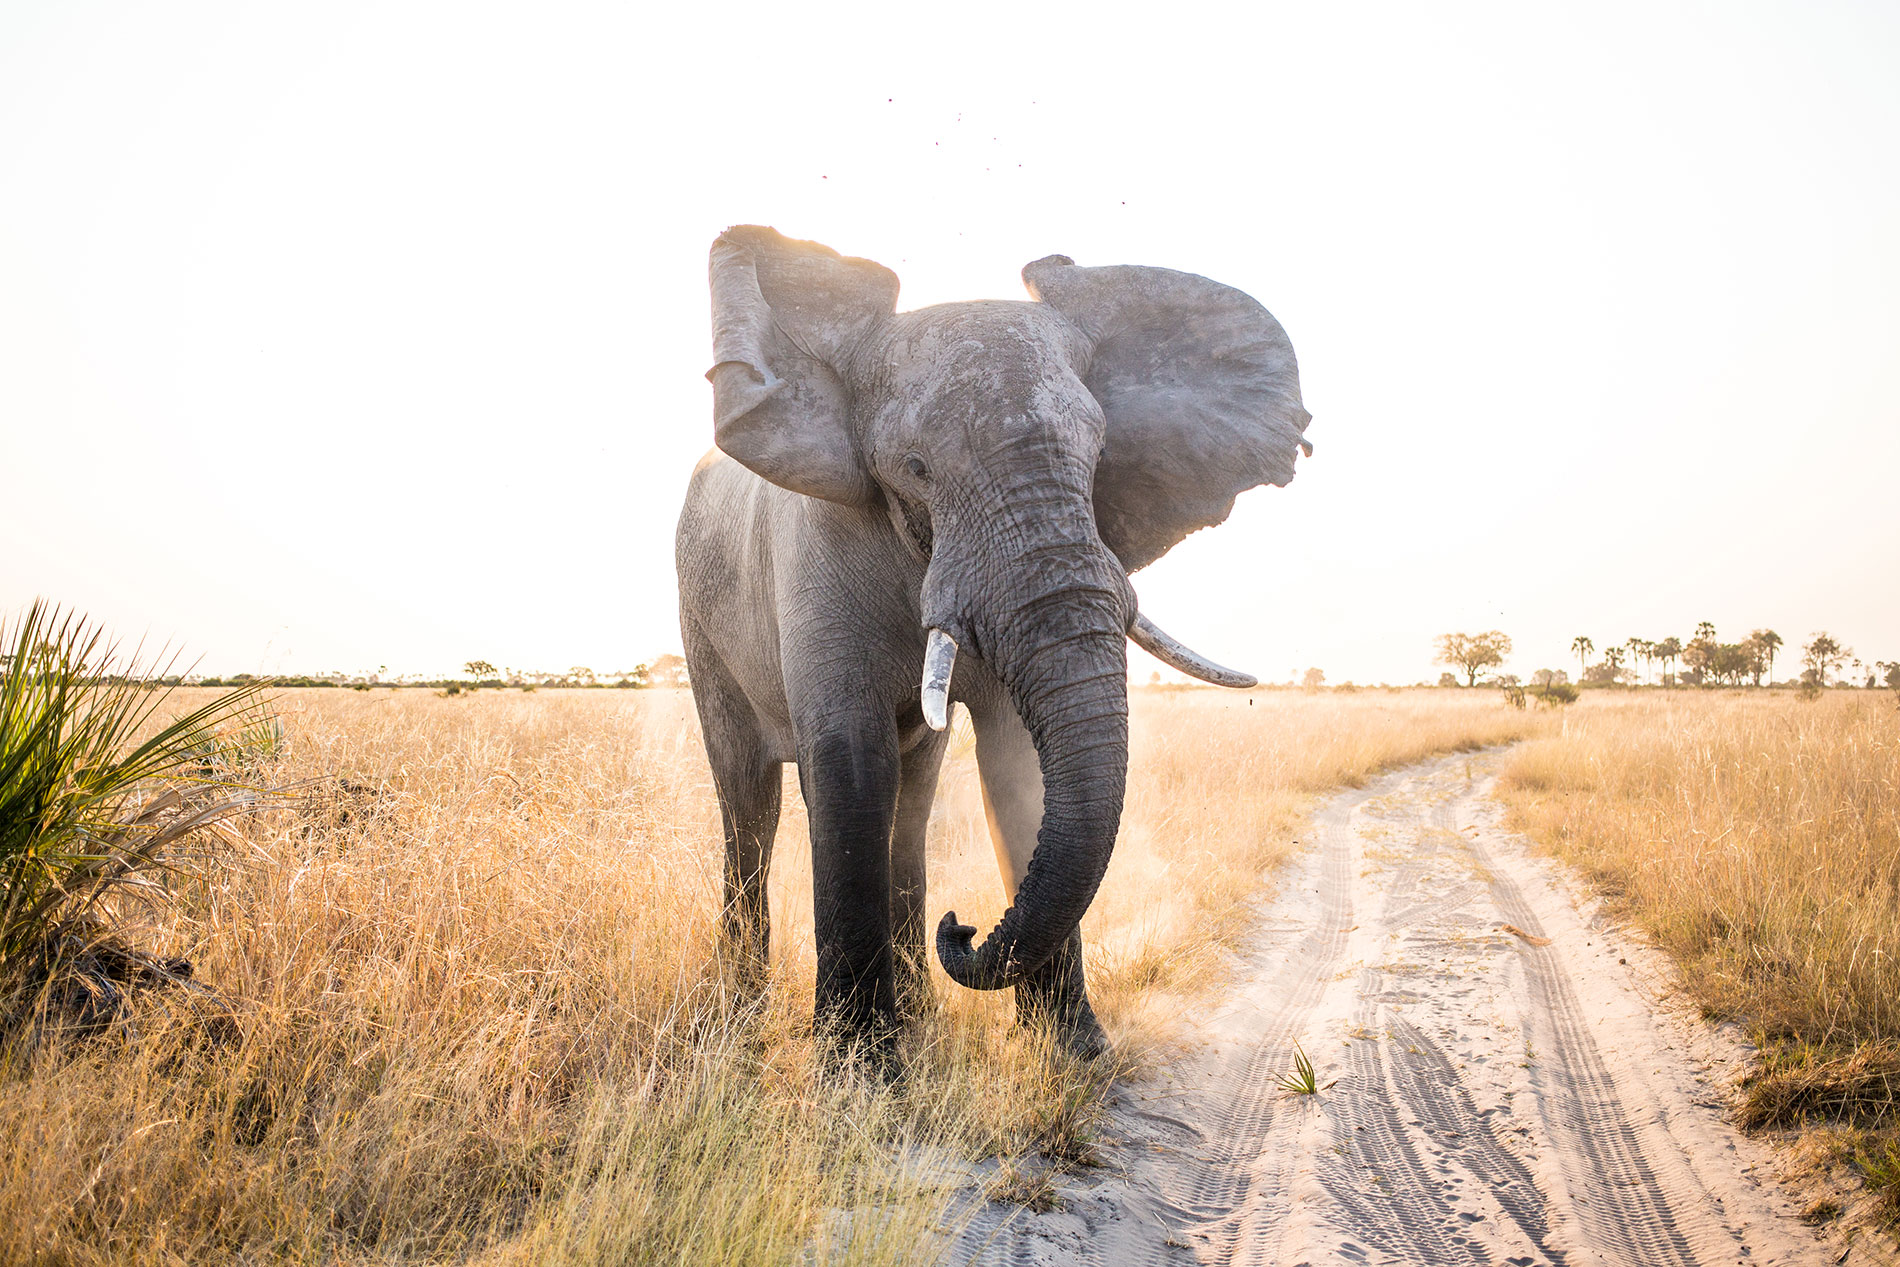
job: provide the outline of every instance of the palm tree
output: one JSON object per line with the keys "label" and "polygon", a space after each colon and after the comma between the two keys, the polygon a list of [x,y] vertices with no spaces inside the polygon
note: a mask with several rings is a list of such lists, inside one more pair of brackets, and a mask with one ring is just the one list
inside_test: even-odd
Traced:
{"label": "palm tree", "polygon": [[[1646,660],[1645,650],[1647,643],[1642,639],[1634,636],[1626,640],[1625,645],[1630,654],[1630,659],[1633,666],[1641,666]],[[1640,682],[1641,672],[1639,667],[1638,676]]]}
{"label": "palm tree", "polygon": [[1696,639],[1706,639],[1714,643],[1716,635],[1716,629],[1712,622],[1704,621],[1698,623],[1695,632]]}
{"label": "palm tree", "polygon": [[1588,655],[1595,650],[1595,645],[1589,637],[1581,635],[1572,640],[1571,648],[1574,653],[1578,654],[1580,662],[1580,668],[1579,681],[1581,682],[1588,668],[1587,661]]}
{"label": "palm tree", "polygon": [[1672,635],[1655,645],[1655,655],[1662,664],[1665,686],[1669,679],[1668,669],[1671,662],[1680,656],[1682,649],[1681,641]]}
{"label": "palm tree", "polygon": [[1605,648],[1604,657],[1611,671],[1610,681],[1613,685],[1620,676],[1624,652],[1622,647],[1613,645]]}
{"label": "palm tree", "polygon": [[1767,672],[1768,684],[1772,687],[1772,672],[1776,649],[1784,643],[1780,635],[1771,629],[1754,630],[1751,636],[1762,646],[1767,662]]}

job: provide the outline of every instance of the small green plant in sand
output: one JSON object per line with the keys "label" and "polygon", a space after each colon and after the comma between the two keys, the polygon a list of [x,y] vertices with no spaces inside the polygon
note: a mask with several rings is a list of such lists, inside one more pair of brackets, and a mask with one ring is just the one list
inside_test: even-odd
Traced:
{"label": "small green plant in sand", "polygon": [[1886,1138],[1869,1143],[1858,1150],[1856,1159],[1868,1189],[1876,1194],[1880,1215],[1889,1226],[1900,1225],[1900,1139]]}
{"label": "small green plant in sand", "polygon": [[1316,1095],[1320,1089],[1317,1080],[1315,1067],[1300,1045],[1296,1043],[1296,1051],[1293,1071],[1279,1075],[1277,1085],[1288,1095],[1310,1096]]}

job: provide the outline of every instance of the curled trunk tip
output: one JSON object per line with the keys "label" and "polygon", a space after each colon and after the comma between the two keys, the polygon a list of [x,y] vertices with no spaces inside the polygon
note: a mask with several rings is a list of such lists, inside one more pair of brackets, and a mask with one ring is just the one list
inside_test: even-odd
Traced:
{"label": "curled trunk tip", "polygon": [[947,911],[940,921],[936,939],[938,957],[946,972],[957,984],[974,989],[997,989],[1012,984],[1007,973],[998,971],[984,971],[978,963],[972,941],[978,930],[973,926],[960,923],[954,911]]}
{"label": "curled trunk tip", "polygon": [[[1034,850],[1010,906],[980,945],[972,945],[977,930],[948,913],[939,924],[936,943],[939,960],[950,978],[966,988],[989,990],[1012,987],[1043,966],[1070,937],[1088,909],[1107,869],[1121,816],[1126,777],[1127,741],[1125,626],[1117,614],[1103,613],[1099,624],[1086,635],[1089,646],[1058,674],[1047,665],[1040,673],[1006,681],[1016,709],[1035,744],[1042,775],[1044,811]],[[1076,652],[1077,637],[1060,629],[1045,642]],[[1040,646],[1026,649],[1031,662]]]}

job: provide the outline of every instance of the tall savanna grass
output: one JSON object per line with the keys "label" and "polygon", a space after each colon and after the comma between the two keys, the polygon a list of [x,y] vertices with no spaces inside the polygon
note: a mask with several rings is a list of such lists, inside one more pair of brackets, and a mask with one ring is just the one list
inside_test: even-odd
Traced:
{"label": "tall savanna grass", "polygon": [[[1757,1032],[1765,1047],[1766,1067],[1749,1089],[1744,1122],[1780,1126],[1829,1121],[1879,1127],[1900,1123],[1900,713],[1889,693],[1835,691],[1807,701],[1790,692],[1596,694],[1566,717],[1560,730],[1522,746],[1510,762],[1503,785],[1517,819],[1583,870],[1676,959],[1686,984],[1712,1013],[1739,1018]],[[1900,1154],[1872,1144],[1871,1172],[1887,1164],[1900,1179]]]}
{"label": "tall savanna grass", "polygon": [[[284,736],[253,773],[295,798],[220,830],[221,865],[181,882],[175,905],[141,932],[151,953],[187,959],[221,1003],[159,991],[139,1001],[138,1027],[36,1046],[0,1083],[0,1260],[84,1263],[258,1259],[780,1263],[929,1261],[941,1248],[950,1185],[974,1157],[1027,1154],[1043,1165],[1086,1165],[1103,1081],[1170,1035],[1172,1008],[1214,984],[1262,874],[1290,847],[1311,797],[1397,762],[1516,737],[1539,723],[1484,692],[1234,695],[1203,691],[1135,693],[1135,751],[1124,837],[1088,925],[1095,992],[1122,1062],[1081,1067],[1014,1026],[1009,995],[968,993],[937,977],[940,1008],[906,1035],[904,1076],[888,1084],[829,1064],[810,1035],[810,862],[792,776],[772,881],[777,964],[762,1002],[736,1010],[713,953],[721,854],[716,808],[687,692],[541,691],[441,698],[424,692],[291,691],[277,701]],[[932,904],[995,918],[1002,903],[966,737],[949,762],[931,837]]]}
{"label": "tall savanna grass", "polygon": [[1900,1041],[1900,712],[1886,693],[1834,692],[1807,703],[1790,692],[1595,697],[1566,717],[1562,729],[1525,745],[1512,758],[1503,783],[1519,818],[1626,905],[1683,967],[1686,979],[1716,1011],[1751,1018],[1772,1032],[1824,1044]]}

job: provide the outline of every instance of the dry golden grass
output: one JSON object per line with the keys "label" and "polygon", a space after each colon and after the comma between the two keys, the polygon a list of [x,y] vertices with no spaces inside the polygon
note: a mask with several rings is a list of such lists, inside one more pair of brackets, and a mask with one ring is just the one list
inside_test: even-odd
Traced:
{"label": "dry golden grass", "polygon": [[[1878,1128],[1900,1124],[1900,713],[1888,693],[1833,692],[1808,702],[1789,692],[1591,694],[1566,716],[1560,729],[1524,745],[1512,758],[1503,784],[1516,819],[1591,877],[1679,963],[1685,982],[1711,1014],[1740,1018],[1757,1032],[1765,1048],[1765,1066],[1749,1087],[1743,1121],[1757,1127],[1827,1121]],[[1860,1143],[1870,1178],[1888,1177],[1900,1215],[1900,1148],[1871,1136]]]}
{"label": "dry golden grass", "polygon": [[[148,996],[130,1027],[98,1040],[42,1042],[16,1051],[0,1083],[0,1260],[72,1263],[248,1259],[883,1263],[931,1258],[955,1167],[975,1156],[1039,1153],[1048,1165],[1087,1165],[1102,1086],[1121,1064],[1079,1067],[1013,1027],[1010,999],[937,985],[942,1008],[906,1036],[908,1076],[891,1085],[828,1071],[810,1036],[810,864],[793,782],[773,879],[778,952],[774,983],[754,1013],[732,1013],[712,955],[720,853],[716,809],[685,692],[494,692],[450,700],[422,693],[302,691],[279,701],[287,742],[264,773],[309,795],[237,826],[221,857],[147,943],[190,958],[215,995]],[[1430,753],[1516,738],[1541,723],[1482,694],[1241,695],[1137,691],[1134,760],[1124,838],[1088,926],[1097,1006],[1128,1060],[1168,1038],[1172,1008],[1215,982],[1257,879],[1286,850],[1312,795]],[[966,745],[951,758],[932,835],[932,907],[994,919],[1002,901]]]}

